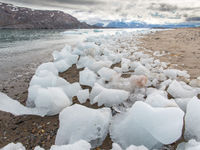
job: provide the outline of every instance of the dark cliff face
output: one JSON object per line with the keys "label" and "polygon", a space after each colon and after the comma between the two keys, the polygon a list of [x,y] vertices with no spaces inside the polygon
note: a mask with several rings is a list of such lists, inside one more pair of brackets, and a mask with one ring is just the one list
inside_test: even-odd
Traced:
{"label": "dark cliff face", "polygon": [[0,28],[3,29],[7,28],[18,29],[65,29],[84,28],[91,28],[91,26],[85,23],[80,22],[74,17],[61,11],[38,10],[33,10],[28,8],[20,7],[16,7],[12,5],[3,3],[0,2]]}

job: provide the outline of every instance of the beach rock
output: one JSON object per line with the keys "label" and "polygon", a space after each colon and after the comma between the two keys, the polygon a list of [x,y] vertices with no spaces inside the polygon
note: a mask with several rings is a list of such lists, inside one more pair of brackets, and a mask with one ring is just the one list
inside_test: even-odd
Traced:
{"label": "beach rock", "polygon": [[155,148],[161,146],[161,144],[170,144],[174,142],[180,138],[182,134],[183,120],[184,112],[180,109],[176,107],[160,108],[154,108],[147,104],[143,102],[139,101],[137,101],[131,108],[127,113],[117,115],[111,123],[110,133],[112,141],[118,143],[123,147],[121,148],[126,148],[131,145],[137,145],[135,146],[143,145],[150,149]]}
{"label": "beach rock", "polygon": [[78,141],[82,139],[90,143],[92,147],[93,148],[94,148],[102,144],[108,132],[108,127],[110,122],[111,116],[111,111],[109,108],[95,109],[88,108],[84,106],[76,104],[74,105],[66,108],[61,112],[59,116],[60,124],[56,137],[55,144],[58,145],[70,144]]}
{"label": "beach rock", "polygon": [[46,10],[34,10],[29,8],[13,6],[14,5],[4,3],[0,3],[0,20],[1,20],[0,24],[0,28],[6,29],[10,28],[15,29],[64,29],[83,28],[91,28],[91,26],[85,23],[80,23],[77,19],[70,15],[61,11],[57,11],[53,10],[54,11]]}

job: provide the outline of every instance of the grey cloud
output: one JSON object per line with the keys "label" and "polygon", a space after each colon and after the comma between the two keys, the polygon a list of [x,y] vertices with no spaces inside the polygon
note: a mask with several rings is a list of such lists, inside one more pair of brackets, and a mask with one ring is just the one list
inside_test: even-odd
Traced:
{"label": "grey cloud", "polygon": [[174,11],[178,9],[179,8],[175,5],[172,5],[164,3],[151,3],[151,4],[148,8],[148,9],[160,11],[169,11],[167,12],[171,11]]}
{"label": "grey cloud", "polygon": [[186,18],[186,21],[190,21],[188,22],[193,21],[200,21],[200,17],[190,17]]}

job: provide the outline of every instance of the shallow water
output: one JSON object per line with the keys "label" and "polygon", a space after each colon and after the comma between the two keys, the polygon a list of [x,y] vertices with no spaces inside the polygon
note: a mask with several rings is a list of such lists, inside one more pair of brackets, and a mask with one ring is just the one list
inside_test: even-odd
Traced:
{"label": "shallow water", "polygon": [[19,30],[0,30],[0,82],[21,75],[25,72],[32,70],[33,73],[39,64],[53,60],[51,55],[54,50],[60,50],[67,44],[73,46],[84,41],[88,37],[101,35],[108,34],[115,34],[121,32],[136,32],[134,33],[143,32],[148,32],[150,29],[79,29],[75,30]]}

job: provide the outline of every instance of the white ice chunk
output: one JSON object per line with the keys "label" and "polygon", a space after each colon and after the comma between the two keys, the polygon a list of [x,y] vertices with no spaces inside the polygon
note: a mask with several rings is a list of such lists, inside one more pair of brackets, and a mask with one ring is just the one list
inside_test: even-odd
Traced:
{"label": "white ice chunk", "polygon": [[104,87],[97,83],[95,83],[90,94],[90,101],[94,101],[93,100],[96,96],[100,94],[100,93],[104,88]]}
{"label": "white ice chunk", "polygon": [[51,146],[50,150],[90,150],[91,148],[91,147],[90,143],[87,142],[83,140],[81,140],[72,144],[64,145],[55,145]]}
{"label": "white ice chunk", "polygon": [[123,102],[128,99],[128,98],[130,94],[129,92],[123,90],[113,89],[108,89],[104,88],[93,100],[92,102],[91,100],[91,104],[98,103],[98,106],[105,105],[103,106],[108,106],[108,107],[121,104]]}
{"label": "white ice chunk", "polygon": [[70,65],[63,59],[61,60],[55,61],[54,64],[58,71],[62,73],[63,72],[67,71],[67,70],[72,66]]}
{"label": "white ice chunk", "polygon": [[35,107],[39,109],[43,109],[47,111],[47,115],[53,115],[57,114],[64,108],[71,105],[71,102],[67,96],[63,91],[61,88],[55,87],[50,87],[46,89],[44,88],[42,88],[38,89],[37,95],[35,100],[34,101]]}
{"label": "white ice chunk", "polygon": [[137,75],[144,75],[149,76],[150,72],[145,66],[141,65],[139,66],[135,69],[135,70],[134,74]]}
{"label": "white ice chunk", "polygon": [[89,100],[89,89],[84,89],[86,90],[81,90],[77,93],[78,101],[81,103],[85,103],[88,98]]}
{"label": "white ice chunk", "polygon": [[194,98],[191,99],[193,100],[190,100],[187,106],[186,114],[185,119],[185,131],[184,136],[186,140],[193,139],[197,139],[195,140],[200,141],[200,125],[199,127],[200,121],[200,100],[198,98],[194,97]]}
{"label": "white ice chunk", "polygon": [[186,112],[187,105],[192,98],[179,98],[175,99],[175,101],[180,108],[185,112]]}
{"label": "white ice chunk", "polygon": [[111,111],[109,108],[95,109],[88,108],[84,106],[76,104],[74,105],[66,108],[61,112],[59,116],[60,124],[56,137],[55,144],[58,145],[70,144],[80,140],[84,140],[88,142],[92,145],[92,149],[102,144],[108,132],[108,128],[111,117]]}
{"label": "white ice chunk", "polygon": [[131,63],[129,59],[123,58],[122,57],[121,65],[122,71],[125,72],[129,71],[130,63]]}
{"label": "white ice chunk", "polygon": [[175,69],[166,69],[165,71],[164,69],[164,74],[168,77],[172,79],[176,79],[178,77],[176,76],[181,76],[187,78],[191,77],[190,76],[187,72],[188,71],[182,71]]}
{"label": "white ice chunk", "polygon": [[15,143],[17,144],[13,143],[9,143],[9,144],[2,148],[0,149],[3,150],[26,150],[24,146],[20,143]]}
{"label": "white ice chunk", "polygon": [[100,76],[102,78],[107,81],[110,81],[115,74],[117,74],[117,72],[112,69],[104,67],[102,68],[97,72]]}
{"label": "white ice chunk", "polygon": [[154,108],[147,104],[143,102],[139,101],[137,101],[127,113],[117,115],[114,119],[111,126],[110,132],[113,142],[119,143],[123,148],[125,148],[131,145],[137,145],[135,146],[143,145],[149,148],[150,149],[154,148],[160,143],[166,144],[170,144],[174,142],[180,138],[182,134],[183,120],[184,112],[180,109],[176,107],[160,108]]}
{"label": "white ice chunk", "polygon": [[95,59],[89,56],[81,56],[78,62],[77,63],[77,67],[78,69],[90,66],[90,65],[95,63],[96,62]]}
{"label": "white ice chunk", "polygon": [[66,94],[69,98],[71,101],[73,97],[76,96],[77,96],[78,91],[82,90],[81,86],[80,86],[79,82],[74,82],[76,83],[73,83],[63,87],[62,88]]}
{"label": "white ice chunk", "polygon": [[164,97],[158,93],[154,93],[150,94],[147,98],[145,102],[152,106],[153,107],[177,107],[177,105],[175,101],[174,100],[170,100],[165,97]]}
{"label": "white ice chunk", "polygon": [[80,70],[79,81],[81,85],[85,85],[93,87],[93,86],[97,79],[97,75],[92,71],[87,68],[86,68],[82,71],[81,72]]}
{"label": "white ice chunk", "polygon": [[177,147],[176,150],[200,150],[200,142],[197,142],[197,141],[193,139],[187,142],[188,143],[184,142],[180,143]]}
{"label": "white ice chunk", "polygon": [[69,84],[66,80],[58,76],[56,76],[51,72],[44,70],[42,71],[40,71],[39,75],[34,75],[31,80],[30,82],[30,86],[37,85],[41,86],[42,87],[50,87],[61,86],[65,86]]}
{"label": "white ice chunk", "polygon": [[[132,145],[127,148],[125,149],[128,150],[149,150],[144,146],[138,146]],[[117,143],[113,143],[112,145],[112,149],[110,150],[122,150],[122,149]]]}
{"label": "white ice chunk", "polygon": [[176,81],[175,79],[169,86],[167,90],[167,92],[175,98],[191,98],[197,95],[197,91],[188,85],[184,84],[186,83]]}
{"label": "white ice chunk", "polygon": [[37,69],[35,73],[37,75],[39,75],[40,71],[45,70],[46,70],[53,73],[54,75],[58,76],[58,71],[53,62],[47,62],[49,63],[44,63],[40,65]]}
{"label": "white ice chunk", "polygon": [[91,70],[95,72],[98,72],[101,68],[105,67],[110,68],[112,64],[112,62],[110,61],[105,61],[99,60],[101,61],[97,61],[88,65],[87,67]]}
{"label": "white ice chunk", "polygon": [[39,146],[37,146],[33,149],[36,150],[45,150],[45,149]]}
{"label": "white ice chunk", "polygon": [[26,107],[18,102],[17,100],[14,100],[9,97],[6,95],[0,92],[0,110],[3,111],[11,113],[16,116],[25,115],[36,115],[43,116],[47,114],[47,111],[46,110],[42,110],[37,108],[30,108]]}

